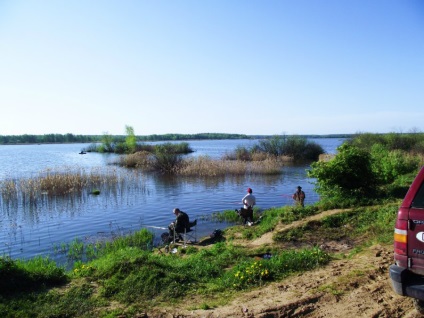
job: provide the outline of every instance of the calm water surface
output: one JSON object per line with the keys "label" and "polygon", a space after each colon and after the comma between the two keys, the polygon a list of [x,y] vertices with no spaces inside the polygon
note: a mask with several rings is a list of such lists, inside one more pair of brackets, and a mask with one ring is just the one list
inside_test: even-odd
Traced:
{"label": "calm water surface", "polygon": [[[210,234],[215,228],[224,228],[227,224],[218,224],[207,220],[207,216],[215,212],[238,208],[247,188],[251,187],[257,199],[257,206],[262,209],[272,207],[293,204],[291,196],[297,185],[301,185],[306,193],[306,204],[315,203],[319,198],[314,191],[313,180],[307,179],[306,170],[310,166],[286,166],[281,175],[261,177],[255,176],[242,177],[197,179],[189,178],[173,178],[144,174],[135,176],[137,181],[131,184],[121,184],[111,189],[105,190],[97,197],[87,193],[68,199],[43,198],[36,206],[18,205],[6,205],[0,196],[0,255],[7,255],[13,258],[29,258],[37,255],[48,256],[60,262],[64,262],[64,256],[55,252],[59,246],[69,243],[77,238],[87,242],[93,242],[99,239],[107,239],[116,235],[123,235],[147,226],[159,237],[163,231],[148,226],[166,227],[173,219],[172,208],[178,207],[189,214],[191,219],[199,218],[197,229],[199,237]],[[118,156],[93,153],[83,155],[77,154],[89,144],[68,144],[46,145],[22,145],[0,146],[0,180],[29,178],[37,176],[47,170],[82,169],[87,172],[101,170],[115,169],[121,173],[134,175],[135,173],[109,165]],[[250,146],[257,142],[256,140],[208,140],[204,141],[189,141],[190,147],[196,151],[189,156],[207,155],[213,158],[217,158],[241,145]],[[334,153],[344,139],[323,138],[312,140],[320,144],[327,153]]]}

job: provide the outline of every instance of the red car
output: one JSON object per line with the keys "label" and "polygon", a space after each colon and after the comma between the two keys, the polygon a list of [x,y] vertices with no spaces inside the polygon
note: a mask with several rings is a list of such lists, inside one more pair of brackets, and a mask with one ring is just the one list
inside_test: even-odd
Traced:
{"label": "red car", "polygon": [[409,189],[399,209],[395,226],[394,241],[394,258],[395,264],[390,266],[389,271],[394,291],[401,295],[414,298],[416,308],[420,313],[424,313],[424,167],[422,167]]}

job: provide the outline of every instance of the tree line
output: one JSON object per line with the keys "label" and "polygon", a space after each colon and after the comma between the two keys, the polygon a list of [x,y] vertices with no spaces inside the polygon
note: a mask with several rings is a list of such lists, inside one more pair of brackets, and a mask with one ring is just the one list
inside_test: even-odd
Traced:
{"label": "tree line", "polygon": [[70,133],[66,134],[54,134],[34,135],[30,134],[18,135],[0,135],[0,144],[6,145],[11,144],[28,144],[51,143],[82,143],[95,142],[101,139],[102,135],[76,135]]}
{"label": "tree line", "polygon": [[[66,134],[52,134],[36,135],[32,134],[16,135],[0,135],[0,144],[6,145],[11,144],[21,144],[56,143],[84,143],[101,142],[104,135],[76,135],[69,133]],[[135,136],[137,141],[166,141],[189,140],[216,139],[247,139],[252,137],[241,134],[211,133],[200,133],[196,134],[157,134],[141,136]],[[125,140],[126,136],[122,135],[112,135],[113,140]]]}
{"label": "tree line", "polygon": [[[61,143],[85,143],[102,142],[104,135],[75,135],[71,133],[65,134],[52,134],[36,135],[32,134],[16,135],[0,135],[0,145],[23,144]],[[208,133],[186,134],[176,134],[161,134],[143,135],[135,136],[136,140],[141,142],[146,141],[167,141],[190,140],[225,139],[263,139],[272,137],[273,136],[261,135],[229,134],[227,133]],[[346,134],[338,134],[336,135],[301,135],[307,138],[347,138],[352,135]],[[116,141],[123,141],[127,137],[124,135],[110,135],[111,138]]]}

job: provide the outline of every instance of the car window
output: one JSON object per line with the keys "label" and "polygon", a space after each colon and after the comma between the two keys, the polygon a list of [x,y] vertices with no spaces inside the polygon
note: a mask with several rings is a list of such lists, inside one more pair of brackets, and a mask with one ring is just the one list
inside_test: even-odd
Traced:
{"label": "car window", "polygon": [[421,185],[419,190],[414,198],[414,199],[412,202],[412,207],[417,208],[424,208],[424,181]]}

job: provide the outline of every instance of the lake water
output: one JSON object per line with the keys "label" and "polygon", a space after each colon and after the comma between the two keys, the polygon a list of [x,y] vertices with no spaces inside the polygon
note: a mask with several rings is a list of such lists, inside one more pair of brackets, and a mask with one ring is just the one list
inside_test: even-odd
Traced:
{"label": "lake water", "polygon": [[[135,181],[129,184],[122,184],[102,192],[97,197],[86,193],[66,199],[42,198],[35,206],[22,204],[16,205],[6,204],[0,195],[0,255],[26,259],[39,255],[51,257],[60,263],[64,262],[64,256],[55,253],[55,249],[78,238],[86,242],[93,242],[99,239],[106,239],[119,235],[124,235],[144,227],[149,228],[158,239],[163,231],[149,226],[166,227],[174,219],[173,208],[178,207],[189,214],[191,220],[198,218],[197,232],[199,237],[208,235],[216,228],[225,228],[226,224],[211,222],[207,217],[213,213],[239,208],[241,199],[246,193],[248,187],[252,188],[260,209],[293,204],[291,197],[297,186],[301,185],[306,194],[305,204],[315,203],[319,198],[314,190],[313,181],[307,178],[306,171],[309,167],[305,165],[284,167],[281,176],[255,176],[199,179],[195,178],[168,177],[137,173],[109,165],[117,155],[93,153],[79,155],[81,149],[86,148],[89,144],[43,144],[41,145],[20,145],[0,146],[0,180],[18,179],[35,177],[47,170],[83,169],[84,171],[116,169],[123,174],[128,174]],[[238,146],[252,146],[257,140],[203,140],[201,141],[189,141],[190,146],[195,152],[189,156],[207,155],[213,158],[219,158],[224,154],[233,150]],[[343,143],[344,139],[330,138],[317,138],[312,140],[321,145],[327,153],[335,153],[337,147]]]}

